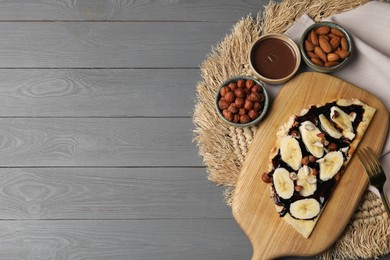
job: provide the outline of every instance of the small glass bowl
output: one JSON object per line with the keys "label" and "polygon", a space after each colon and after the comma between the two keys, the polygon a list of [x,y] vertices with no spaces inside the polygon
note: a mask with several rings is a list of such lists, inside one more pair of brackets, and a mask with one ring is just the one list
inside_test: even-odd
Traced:
{"label": "small glass bowl", "polygon": [[[351,38],[347,31],[344,28],[337,24],[330,22],[318,22],[308,27],[302,35],[300,42],[300,48],[302,56],[303,59],[308,66],[314,70],[325,73],[330,73],[338,70],[345,66],[348,63],[352,56],[353,52],[353,47]],[[305,48],[305,41],[308,37],[308,34],[314,29],[316,29],[322,26],[327,26],[331,28],[335,28],[342,32],[344,34],[348,44],[348,50],[350,54],[350,55],[340,62],[338,65],[330,67],[321,66],[316,64],[312,62],[310,58],[307,54]]]}
{"label": "small glass bowl", "polygon": [[[229,79],[222,83],[219,87],[216,95],[215,102],[215,107],[219,116],[220,116],[223,121],[230,125],[237,127],[245,127],[257,124],[258,123],[263,119],[267,112],[269,104],[269,99],[267,91],[265,88],[263,83],[254,78],[247,76],[237,76]],[[226,119],[222,113],[221,109],[219,108],[218,103],[221,98],[220,90],[225,86],[229,85],[229,83],[235,83],[240,79],[248,80],[250,79],[252,80],[258,85],[262,88],[262,92],[264,96],[263,107],[260,114],[259,114],[257,118],[246,123],[235,123],[230,121]]]}

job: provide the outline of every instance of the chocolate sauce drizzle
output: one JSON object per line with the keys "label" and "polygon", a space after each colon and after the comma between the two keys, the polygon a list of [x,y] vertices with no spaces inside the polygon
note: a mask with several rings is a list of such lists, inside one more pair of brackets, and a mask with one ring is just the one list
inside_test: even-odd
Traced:
{"label": "chocolate sauce drizzle", "polygon": [[[315,198],[320,204],[321,210],[328,200],[337,182],[336,179],[340,178],[345,169],[342,167],[339,174],[338,174],[328,181],[322,181],[319,177],[320,174],[319,163],[315,162],[310,162],[306,165],[313,169],[316,169],[319,174],[316,175],[317,181],[317,188],[313,195],[304,198],[298,191],[294,191],[293,196],[289,199],[283,199],[277,195],[273,182],[271,183],[274,195],[274,200],[275,204],[283,207],[279,214],[282,217],[289,212],[290,206],[295,201],[305,198]],[[354,112],[356,113],[356,117],[352,124],[354,133],[356,134],[356,130],[363,118],[364,108],[360,105],[338,106],[335,100],[335,102],[328,103],[320,107],[313,106],[309,108],[308,112],[304,115],[296,117],[294,125],[289,131],[289,135],[294,131],[299,132],[299,128],[302,123],[306,121],[311,121],[317,128],[321,130],[321,124],[318,117],[321,113],[331,122],[330,113],[330,108],[334,106],[338,107],[347,114]],[[271,179],[276,168],[284,168],[290,172],[297,172],[281,159],[280,150],[277,155],[272,160],[273,169],[268,174]],[[325,134],[325,139],[331,143],[335,143],[337,146],[337,151],[345,147],[349,147],[351,141],[344,137],[337,139],[332,137],[324,131],[320,131]],[[307,156],[312,154],[306,149],[301,137],[298,140],[303,157]],[[344,161],[348,159],[346,153],[343,153]],[[341,132],[342,132],[342,129],[337,129]],[[294,181],[294,185],[296,185],[296,181]],[[293,218],[295,217],[291,214],[290,214]]]}

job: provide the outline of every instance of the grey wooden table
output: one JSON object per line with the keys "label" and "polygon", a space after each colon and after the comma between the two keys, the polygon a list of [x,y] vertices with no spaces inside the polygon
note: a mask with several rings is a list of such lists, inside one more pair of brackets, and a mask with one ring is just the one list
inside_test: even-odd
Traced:
{"label": "grey wooden table", "polygon": [[215,44],[227,34],[239,18],[250,13],[255,15],[268,1],[204,0],[191,1],[163,0],[156,1],[100,0],[31,0],[7,1],[0,1],[0,259],[250,259],[251,249],[249,242],[232,217],[230,210],[223,202],[222,190],[208,181],[205,168],[192,141],[192,113],[195,96],[195,84],[200,80],[199,65]]}

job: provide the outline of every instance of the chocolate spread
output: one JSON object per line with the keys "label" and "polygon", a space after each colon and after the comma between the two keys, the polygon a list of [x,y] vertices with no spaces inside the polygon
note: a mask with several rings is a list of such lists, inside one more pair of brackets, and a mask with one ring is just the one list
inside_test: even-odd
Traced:
{"label": "chocolate spread", "polygon": [[260,74],[267,78],[272,79],[280,79],[286,77],[293,72],[296,65],[296,56],[292,48],[289,44],[282,40],[275,38],[268,38],[261,41],[256,44],[251,55],[251,59],[254,69]]}
{"label": "chocolate spread", "polygon": [[[330,115],[330,108],[337,105],[336,101],[320,107],[312,106],[304,115],[296,117],[295,121],[297,124],[289,129],[289,135],[293,131],[299,131],[299,127],[301,123],[308,120],[313,122],[318,127],[320,127],[320,123],[317,116],[322,113],[328,120],[331,120]],[[328,200],[336,184],[336,180],[334,178],[327,181],[322,181],[317,177],[317,189],[314,194],[310,196],[320,202],[322,208]],[[283,207],[283,208],[279,215],[283,217],[289,210],[291,203],[303,198],[296,190],[290,199],[284,199],[279,197],[276,192],[274,185],[271,183],[275,195],[274,198],[275,204]],[[364,111],[363,107],[359,105],[351,105],[346,107],[342,106],[337,106],[342,110],[347,113],[355,112],[357,115],[353,123],[354,134],[362,119]],[[294,171],[290,166],[281,159],[280,150],[277,155],[272,159],[273,169],[268,174],[271,178],[275,170],[275,169],[281,167],[286,169],[290,172]],[[349,147],[349,142],[343,137],[340,139],[333,138],[326,133],[324,133],[327,140],[331,142],[336,143],[339,148]],[[302,139],[298,140],[302,153],[303,156],[311,155],[306,149]],[[315,162],[313,163],[308,163],[308,166],[319,171],[319,164]]]}

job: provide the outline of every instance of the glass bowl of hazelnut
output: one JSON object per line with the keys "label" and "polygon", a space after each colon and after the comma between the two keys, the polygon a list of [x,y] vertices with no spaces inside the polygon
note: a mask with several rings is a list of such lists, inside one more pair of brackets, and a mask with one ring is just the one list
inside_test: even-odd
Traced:
{"label": "glass bowl of hazelnut", "polygon": [[216,99],[215,103],[217,112],[224,122],[237,127],[245,127],[259,123],[264,117],[268,109],[269,99],[268,95],[263,83],[249,76],[237,76],[227,80],[220,85],[216,95]]}

